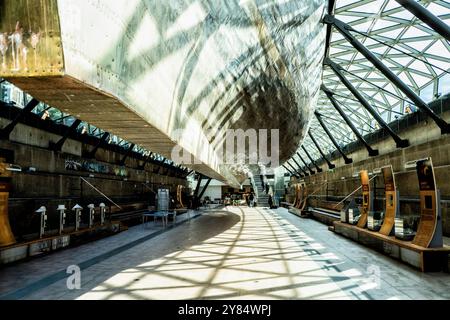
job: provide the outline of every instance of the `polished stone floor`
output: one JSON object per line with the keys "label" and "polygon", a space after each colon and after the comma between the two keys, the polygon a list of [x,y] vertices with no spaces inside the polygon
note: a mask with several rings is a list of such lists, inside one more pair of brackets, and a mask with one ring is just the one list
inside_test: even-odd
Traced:
{"label": "polished stone floor", "polygon": [[[450,274],[438,273],[425,274],[332,233],[327,227],[315,221],[302,219],[289,214],[285,209],[271,210],[259,208],[230,207],[225,209],[205,211],[189,220],[185,217],[178,226],[165,230],[150,224],[150,228],[136,227],[116,236],[0,270],[0,299],[78,299],[85,300],[132,299],[345,299],[359,300],[376,299],[450,299]],[[74,283],[65,270],[72,265],[80,266],[81,289],[69,290],[67,284]]]}

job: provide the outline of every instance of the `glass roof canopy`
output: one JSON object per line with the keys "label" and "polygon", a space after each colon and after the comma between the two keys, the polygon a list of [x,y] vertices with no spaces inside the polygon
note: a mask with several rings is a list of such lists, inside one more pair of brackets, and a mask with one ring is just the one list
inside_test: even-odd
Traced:
{"label": "glass roof canopy", "polygon": [[[426,102],[430,102],[450,92],[450,43],[394,0],[336,0],[334,16],[357,30],[351,34],[360,41],[400,78],[406,84]],[[342,73],[357,89],[387,123],[396,121],[417,110],[416,106],[343,37],[334,27],[332,30],[329,54],[330,59],[346,70]],[[363,136],[381,128],[376,121],[342,83],[329,67],[325,67],[323,75],[323,84],[335,93],[335,97],[341,107]],[[321,114],[324,122],[336,140],[342,147],[358,139],[334,108],[325,93],[321,92],[319,103],[316,110]],[[450,25],[450,1],[437,0],[433,1],[417,1],[429,11]],[[325,154],[333,153],[336,149],[316,118],[311,123],[312,133]],[[303,145],[314,160],[323,159],[310,137],[307,137]],[[306,162],[310,162],[305,152],[300,148],[299,153]],[[303,162],[296,155],[293,159],[303,166]]]}

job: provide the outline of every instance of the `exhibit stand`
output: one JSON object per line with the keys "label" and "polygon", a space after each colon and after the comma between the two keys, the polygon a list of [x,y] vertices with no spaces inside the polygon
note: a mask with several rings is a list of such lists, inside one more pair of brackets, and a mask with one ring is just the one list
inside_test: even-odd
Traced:
{"label": "exhibit stand", "polygon": [[384,186],[386,199],[385,206],[385,212],[384,221],[379,232],[383,235],[388,236],[393,236],[395,233],[395,219],[399,214],[400,210],[399,191],[398,191],[392,166],[389,166],[382,168],[382,172],[384,180],[385,188]]}
{"label": "exhibit stand", "polygon": [[7,170],[7,165],[4,160],[5,159],[0,159],[0,247],[4,247],[12,245],[16,243],[15,238],[11,229],[9,218],[9,209],[8,205],[9,199],[9,195],[11,183],[11,172]]}
{"label": "exhibit stand", "polygon": [[374,195],[372,190],[371,190],[369,174],[367,170],[365,170],[360,172],[360,174],[362,185],[363,203],[361,209],[361,214],[358,221],[357,226],[360,228],[366,228],[368,220],[369,212],[373,211],[373,201]]}
{"label": "exhibit stand", "polygon": [[413,244],[426,248],[443,248],[442,218],[440,193],[437,188],[432,159],[419,160],[416,167],[419,180],[420,192],[420,203],[421,209],[420,216],[421,216],[419,225],[415,239],[413,240]]}

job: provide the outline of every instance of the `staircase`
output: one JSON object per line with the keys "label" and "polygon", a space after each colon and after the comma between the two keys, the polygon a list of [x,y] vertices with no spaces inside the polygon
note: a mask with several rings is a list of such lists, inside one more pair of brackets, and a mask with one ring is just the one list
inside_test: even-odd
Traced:
{"label": "staircase", "polygon": [[254,173],[253,178],[256,189],[255,192],[256,192],[257,202],[257,207],[269,207],[269,195],[266,194],[264,189],[263,188],[263,184],[259,173]]}

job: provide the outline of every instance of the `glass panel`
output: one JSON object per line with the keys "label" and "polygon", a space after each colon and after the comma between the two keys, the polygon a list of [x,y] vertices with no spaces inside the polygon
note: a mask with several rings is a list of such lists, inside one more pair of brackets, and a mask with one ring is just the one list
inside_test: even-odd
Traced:
{"label": "glass panel", "polygon": [[446,75],[442,77],[439,81],[439,93],[443,95],[449,94],[450,92],[450,74],[446,74]]}
{"label": "glass panel", "polygon": [[421,95],[420,95],[423,100],[428,103],[434,100],[434,85],[433,83],[429,85],[426,88],[421,91]]}

